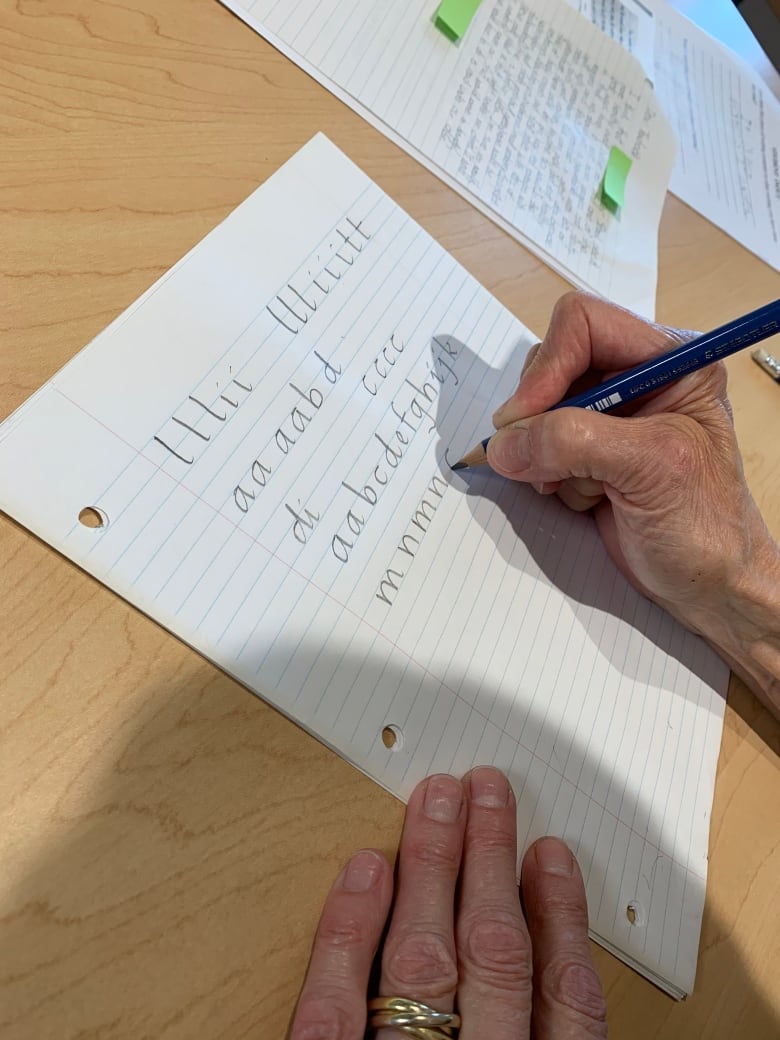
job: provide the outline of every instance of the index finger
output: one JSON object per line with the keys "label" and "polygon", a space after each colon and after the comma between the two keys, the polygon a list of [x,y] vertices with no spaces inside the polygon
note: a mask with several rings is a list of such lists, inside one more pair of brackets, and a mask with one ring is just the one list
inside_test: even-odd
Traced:
{"label": "index finger", "polygon": [[522,886],[525,909],[533,946],[534,1022],[536,1040],[606,1040],[607,1032],[605,999],[593,960],[588,937],[588,919],[585,892],[581,874],[575,858],[564,842],[548,837],[539,840],[527,851],[522,864]]}
{"label": "index finger", "polygon": [[555,306],[547,333],[523,375],[516,391],[494,414],[493,423],[498,428],[516,420],[542,413],[563,399],[574,381],[592,369],[604,372],[620,372],[661,354],[684,342],[689,337],[686,333],[652,323],[603,299],[581,292],[571,292],[560,298]]}
{"label": "index finger", "polygon": [[317,930],[308,971],[295,1013],[288,1040],[362,1040],[365,1031],[367,1008],[367,989],[372,961],[380,940],[392,896],[392,871],[384,855],[373,850],[364,850],[353,856],[341,872],[328,895]]}

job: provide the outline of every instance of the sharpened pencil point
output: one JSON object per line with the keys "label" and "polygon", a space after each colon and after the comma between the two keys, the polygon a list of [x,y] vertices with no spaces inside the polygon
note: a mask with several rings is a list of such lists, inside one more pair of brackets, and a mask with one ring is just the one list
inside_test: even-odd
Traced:
{"label": "sharpened pencil point", "polygon": [[487,438],[470,451],[465,454],[460,460],[451,465],[451,470],[455,471],[476,466],[485,464],[487,461],[486,448],[489,438]]}

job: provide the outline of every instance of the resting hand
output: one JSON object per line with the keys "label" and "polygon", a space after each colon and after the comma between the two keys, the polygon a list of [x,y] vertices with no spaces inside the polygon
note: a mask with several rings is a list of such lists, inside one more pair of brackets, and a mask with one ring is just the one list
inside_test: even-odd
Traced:
{"label": "resting hand", "polygon": [[545,340],[530,353],[518,389],[493,417],[499,432],[490,439],[487,462],[502,475],[533,484],[542,493],[556,492],[572,509],[594,509],[596,523],[611,557],[634,585],[692,629],[704,635],[763,695],[775,713],[780,710],[780,556],[746,484],[727,397],[725,367],[720,363],[692,373],[632,407],[629,418],[576,408],[546,412],[574,389],[593,384],[669,350],[694,335],[651,324],[630,313],[586,294],[570,293],[557,303]]}
{"label": "resting hand", "polygon": [[[516,860],[515,799],[503,774],[490,766],[473,770],[461,783],[451,776],[432,776],[416,787],[408,805],[399,854],[399,871],[392,914],[382,953],[379,996],[404,996],[443,1011],[457,1010],[462,1020],[458,1040],[594,1040],[606,1037],[605,1008],[587,937],[587,912],[581,872],[567,846],[553,838],[540,839],[527,853],[522,865],[523,916],[515,878]],[[372,959],[380,940],[393,893],[392,870],[383,855],[366,850],[350,859],[327,898],[289,1040],[362,1040],[366,1026],[367,990]],[[404,1040],[401,1031],[380,1028],[377,1040]]]}

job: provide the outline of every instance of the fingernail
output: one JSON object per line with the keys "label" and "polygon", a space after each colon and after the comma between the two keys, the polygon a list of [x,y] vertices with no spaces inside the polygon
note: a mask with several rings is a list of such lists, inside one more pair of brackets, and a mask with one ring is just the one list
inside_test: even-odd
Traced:
{"label": "fingernail", "polygon": [[539,840],[534,847],[538,866],[546,873],[564,876],[571,876],[573,872],[574,862],[572,854],[566,845],[557,839],[548,837]]}
{"label": "fingernail", "polygon": [[510,427],[501,430],[491,438],[490,445],[491,461],[498,464],[501,468],[511,472],[515,472],[527,469],[531,463],[529,437],[528,430],[523,427]]}
{"label": "fingernail", "polygon": [[462,787],[453,777],[433,777],[428,783],[425,795],[423,809],[427,817],[438,822],[451,823],[456,821],[459,817],[463,796]]}
{"label": "fingernail", "polygon": [[380,875],[382,867],[382,862],[375,852],[367,850],[356,853],[350,860],[347,865],[341,881],[341,888],[346,891],[357,892],[368,891],[374,884]]}
{"label": "fingernail", "polygon": [[509,785],[503,774],[498,770],[491,767],[480,767],[473,770],[470,775],[470,785],[471,801],[479,806],[489,808],[504,808],[508,804],[509,794]]}

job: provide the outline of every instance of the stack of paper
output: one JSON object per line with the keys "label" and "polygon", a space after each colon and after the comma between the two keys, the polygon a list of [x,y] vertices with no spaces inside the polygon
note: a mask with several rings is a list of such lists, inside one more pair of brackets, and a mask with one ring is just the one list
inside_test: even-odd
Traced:
{"label": "stack of paper", "polygon": [[[235,13],[574,284],[592,290],[648,316],[654,314],[659,220],[674,156],[673,136],[641,67],[633,57],[562,0],[483,0],[463,37],[455,43],[435,25],[429,0],[389,3],[382,0],[223,0]],[[604,204],[600,191],[611,147],[616,146],[633,161],[619,212]]]}
{"label": "stack of paper", "polygon": [[654,83],[661,105],[675,132],[678,148],[670,188],[677,196],[776,269],[780,271],[780,103],[760,77],[734,54],[662,0],[568,0],[572,5],[639,58]]}

